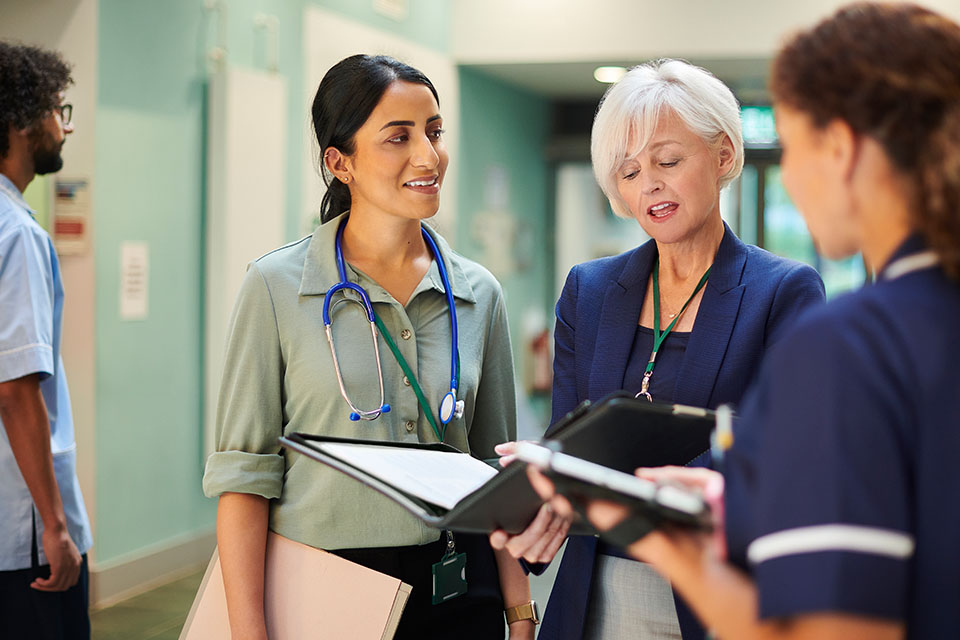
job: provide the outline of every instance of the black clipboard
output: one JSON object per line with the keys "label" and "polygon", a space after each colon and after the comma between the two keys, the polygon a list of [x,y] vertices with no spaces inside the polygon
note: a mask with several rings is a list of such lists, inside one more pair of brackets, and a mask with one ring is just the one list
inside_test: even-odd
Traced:
{"label": "black clipboard", "polygon": [[[716,414],[712,411],[680,405],[657,404],[622,392],[610,395],[595,403],[585,402],[554,425],[548,439],[560,442],[565,453],[608,467],[629,473],[641,466],[684,465],[709,449]],[[316,445],[322,442],[351,443],[454,452],[459,450],[442,443],[418,444],[348,439],[299,433],[279,438],[281,445],[341,471],[392,499],[431,527],[469,533],[488,533],[498,528],[515,534],[523,531],[535,516],[542,502],[528,482],[524,463],[511,464],[448,510],[410,495],[354,466],[319,449]],[[571,533],[592,533],[587,524]]]}

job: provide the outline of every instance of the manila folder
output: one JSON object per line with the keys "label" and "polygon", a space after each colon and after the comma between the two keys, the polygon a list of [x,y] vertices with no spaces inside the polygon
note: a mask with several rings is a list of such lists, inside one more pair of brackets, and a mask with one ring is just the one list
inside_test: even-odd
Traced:
{"label": "manila folder", "polygon": [[[265,612],[268,634],[271,640],[297,640],[320,639],[390,640],[394,636],[400,617],[411,591],[411,587],[397,579],[351,562],[333,554],[288,539],[270,531],[267,540],[265,578]],[[231,640],[224,589],[218,554],[215,550],[180,636],[180,640]]]}

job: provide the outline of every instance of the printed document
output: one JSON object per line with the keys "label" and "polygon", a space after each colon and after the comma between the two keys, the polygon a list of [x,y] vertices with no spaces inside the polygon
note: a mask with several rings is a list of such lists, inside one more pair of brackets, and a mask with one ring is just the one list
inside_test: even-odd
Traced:
{"label": "printed document", "polygon": [[458,502],[497,475],[497,469],[465,453],[434,451],[345,443],[324,442],[317,445],[318,448],[352,465],[406,493],[446,509],[452,509]]}

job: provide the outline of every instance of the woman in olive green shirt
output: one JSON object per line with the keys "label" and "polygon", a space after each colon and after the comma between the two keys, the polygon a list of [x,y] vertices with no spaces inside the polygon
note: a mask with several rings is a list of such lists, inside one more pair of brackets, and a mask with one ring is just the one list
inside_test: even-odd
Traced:
{"label": "woman in olive green shirt", "polygon": [[[412,388],[388,349],[382,348],[381,366],[388,412],[371,421],[350,421],[350,408],[340,394],[331,352],[325,338],[322,312],[326,291],[339,280],[335,256],[336,230],[344,219],[342,246],[348,280],[363,287],[404,358],[410,363],[428,401],[438,403],[450,386],[451,328],[449,305],[437,265],[420,229],[431,235],[445,264],[459,324],[460,381],[458,394],[465,410],[441,432],[444,442],[482,458],[493,457],[495,444],[515,439],[515,398],[511,351],[503,297],[498,283],[484,268],[452,252],[444,240],[421,221],[435,215],[447,162],[436,90],[421,72],[390,58],[358,55],[341,61],[325,75],[313,103],[313,119],[328,191],[321,206],[322,224],[313,235],[264,255],[250,264],[231,321],[217,420],[217,452],[209,457],[203,482],[206,495],[219,496],[218,538],[233,638],[266,638],[263,610],[263,561],[267,528],[281,535],[334,553],[404,580],[414,587],[396,638],[498,638],[503,636],[503,609],[529,602],[529,584],[520,566],[505,553],[494,555],[484,536],[456,535],[456,547],[468,554],[468,594],[438,605],[430,604],[431,566],[443,556],[446,540],[389,499],[338,472],[279,447],[277,438],[292,432],[403,442],[437,442],[437,437]],[[380,394],[369,325],[360,305],[346,304],[332,308],[334,337],[344,385],[357,408],[379,407]],[[510,638],[533,638],[533,621],[521,620],[510,625]]]}

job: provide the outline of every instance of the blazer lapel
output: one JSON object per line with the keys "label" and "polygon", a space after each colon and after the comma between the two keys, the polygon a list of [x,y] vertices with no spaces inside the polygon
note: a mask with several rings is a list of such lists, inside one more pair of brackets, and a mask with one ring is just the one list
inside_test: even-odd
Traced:
{"label": "blazer lapel", "polygon": [[594,350],[588,386],[588,398],[596,400],[614,390],[623,388],[624,375],[635,337],[640,311],[656,252],[656,245],[652,240],[635,250],[620,274],[609,282],[602,303],[595,341],[591,346]]}
{"label": "blazer lapel", "polygon": [[740,282],[746,259],[746,247],[725,224],[726,230],[717,254],[678,375],[674,395],[675,402],[700,407],[707,407],[738,315],[744,287]]}

